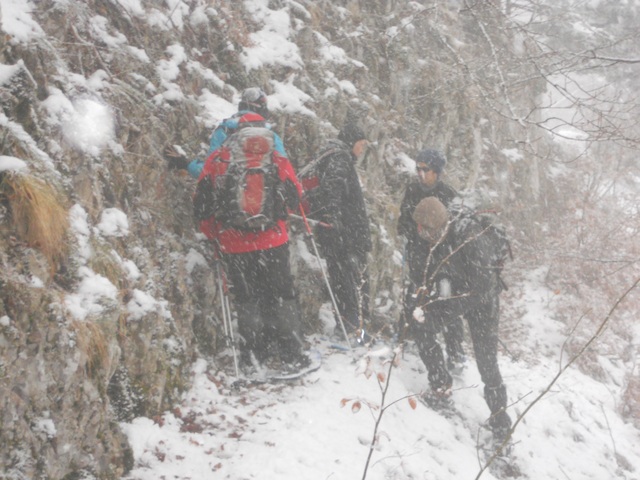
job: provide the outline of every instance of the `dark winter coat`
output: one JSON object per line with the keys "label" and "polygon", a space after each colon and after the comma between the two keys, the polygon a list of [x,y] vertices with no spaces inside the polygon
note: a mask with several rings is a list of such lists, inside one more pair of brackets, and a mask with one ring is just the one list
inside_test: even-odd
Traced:
{"label": "dark winter coat", "polygon": [[442,241],[429,250],[429,258],[427,262],[425,298],[419,299],[422,304],[425,299],[438,300],[424,309],[445,318],[454,318],[467,312],[481,303],[485,303],[500,292],[498,273],[492,264],[495,248],[485,228],[470,214],[462,215],[458,212],[451,212],[452,217],[447,234]]}
{"label": "dark winter coat", "polygon": [[317,179],[317,186],[308,192],[307,199],[309,201],[311,217],[330,224],[332,228],[319,227],[316,232],[316,236],[324,253],[339,252],[346,255],[355,255],[362,256],[371,251],[372,245],[368,216],[362,191],[355,165],[355,159],[347,145],[339,140],[331,140],[319,155],[319,160],[310,173]]}

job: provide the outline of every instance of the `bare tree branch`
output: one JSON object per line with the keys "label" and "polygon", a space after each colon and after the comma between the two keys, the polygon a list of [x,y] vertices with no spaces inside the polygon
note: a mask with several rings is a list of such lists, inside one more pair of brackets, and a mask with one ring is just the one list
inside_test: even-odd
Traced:
{"label": "bare tree branch", "polygon": [[490,458],[474,479],[478,480],[486,470],[495,460],[503,450],[510,440],[516,428],[528,413],[551,389],[555,385],[562,375],[575,361],[581,357],[584,353],[602,334],[613,315],[620,305],[626,298],[640,283],[640,276],[617,300],[613,305],[593,335],[582,347],[566,364],[560,368],[558,372],[547,386],[527,407],[517,418],[513,424],[505,439]]}

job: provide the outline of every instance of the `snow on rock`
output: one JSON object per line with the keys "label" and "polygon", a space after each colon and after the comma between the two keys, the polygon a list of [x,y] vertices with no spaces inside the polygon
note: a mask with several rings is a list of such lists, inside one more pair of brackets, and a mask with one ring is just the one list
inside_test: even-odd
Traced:
{"label": "snow on rock", "polygon": [[171,318],[171,314],[168,308],[168,302],[165,300],[157,300],[149,294],[138,289],[134,289],[132,292],[132,297],[127,305],[127,309],[130,315],[129,320],[139,320],[149,313],[157,312],[164,318]]}
{"label": "snow on rock", "polygon": [[206,259],[203,255],[192,248],[186,256],[186,268],[188,273],[191,274],[196,267],[199,266],[203,267],[208,268],[208,263]]}
{"label": "snow on rock", "polygon": [[267,66],[278,65],[298,70],[302,68],[304,64],[298,46],[289,39],[291,32],[291,20],[287,9],[274,10],[268,9],[269,1],[261,0],[245,0],[245,6],[256,21],[263,24],[263,28],[256,32],[250,33],[251,46],[244,48],[240,58],[245,67],[247,72]]}
{"label": "snow on rock", "polygon": [[24,63],[21,59],[20,61],[13,65],[0,64],[0,85],[4,85],[15,75],[23,68]]}
{"label": "snow on rock", "polygon": [[30,0],[0,0],[0,11],[3,13],[0,17],[0,26],[3,31],[17,42],[25,43],[30,41],[35,38],[39,38],[45,35],[42,29],[36,21],[32,18],[31,14],[35,8]]}
{"label": "snow on rock", "polygon": [[46,152],[40,149],[34,140],[24,129],[22,125],[16,122],[9,120],[4,113],[0,112],[0,126],[5,129],[22,142],[27,148],[30,153],[34,156],[34,160],[38,160],[50,170],[54,175],[59,176],[60,174],[54,168],[54,163]]}
{"label": "snow on rock", "polygon": [[160,94],[156,95],[154,99],[157,104],[161,104],[165,101],[173,102],[183,100],[184,95],[179,84],[175,82],[180,73],[180,65],[186,61],[187,57],[183,46],[175,44],[167,47],[166,52],[170,58],[158,62],[156,69],[158,75],[161,79],[161,83],[165,90]]}
{"label": "snow on rock", "polygon": [[143,18],[145,16],[146,12],[142,5],[141,0],[118,0],[118,5],[131,15],[139,18]]}
{"label": "snow on rock", "polygon": [[8,171],[12,171],[16,172],[20,171],[24,171],[28,169],[27,163],[15,157],[0,155],[0,172]]}
{"label": "snow on rock", "polygon": [[92,249],[89,243],[91,235],[91,229],[89,225],[88,215],[85,209],[80,204],[74,204],[69,212],[69,217],[71,230],[74,232],[78,245],[77,253],[84,263],[88,261],[92,254]]}
{"label": "snow on rock", "polygon": [[293,76],[286,83],[275,81],[271,81],[274,90],[274,94],[268,97],[269,105],[270,108],[292,114],[298,113],[303,115],[314,116],[315,118],[315,113],[304,106],[304,103],[310,101],[311,97],[293,85]]}
{"label": "snow on rock", "polygon": [[203,109],[203,113],[201,115],[205,124],[209,128],[213,128],[224,119],[229,117],[237,111],[237,107],[223,98],[211,92],[207,89],[203,89],[202,93],[198,98],[199,103]]}
{"label": "snow on rock", "polygon": [[65,306],[72,316],[78,320],[83,320],[90,316],[102,314],[107,308],[107,305],[116,301],[118,293],[117,287],[110,282],[107,278],[92,271],[90,268],[84,266],[79,268],[78,273],[82,278],[75,292],[66,296],[65,301]]}
{"label": "snow on rock", "polygon": [[125,213],[116,208],[107,208],[102,213],[100,223],[96,226],[104,236],[111,237],[121,237],[129,235],[129,226],[128,219]]}
{"label": "snow on rock", "polygon": [[109,106],[96,97],[86,96],[70,99],[59,89],[52,87],[50,91],[50,96],[42,102],[49,114],[48,121],[50,125],[61,128],[64,139],[74,148],[89,155],[97,157],[105,146],[114,139],[115,131],[115,122],[113,112]]}
{"label": "snow on rock", "polygon": [[44,417],[34,419],[33,424],[33,429],[35,432],[44,434],[48,439],[52,439],[56,437],[57,431],[54,423],[52,419]]}
{"label": "snow on rock", "polygon": [[127,274],[127,278],[133,282],[141,278],[142,274],[140,270],[136,264],[132,260],[124,259],[114,250],[112,250],[111,254],[116,260]]}

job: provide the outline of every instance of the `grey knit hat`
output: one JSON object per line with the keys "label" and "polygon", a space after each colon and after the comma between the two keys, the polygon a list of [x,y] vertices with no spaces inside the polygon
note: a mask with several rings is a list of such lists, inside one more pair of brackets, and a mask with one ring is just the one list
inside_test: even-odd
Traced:
{"label": "grey knit hat", "polygon": [[238,111],[251,111],[257,113],[267,119],[269,112],[267,105],[267,97],[264,91],[258,87],[251,87],[244,90],[241,95],[241,99],[238,107]]}

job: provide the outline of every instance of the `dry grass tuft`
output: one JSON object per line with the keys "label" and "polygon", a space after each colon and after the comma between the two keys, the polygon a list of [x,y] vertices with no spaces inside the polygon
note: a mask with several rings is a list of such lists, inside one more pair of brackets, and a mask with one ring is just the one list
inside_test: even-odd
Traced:
{"label": "dry grass tuft", "polygon": [[45,255],[50,265],[53,274],[68,251],[66,237],[69,226],[68,213],[61,200],[60,196],[52,186],[32,176],[16,174],[4,175],[0,184],[0,194],[7,198],[11,208],[13,224],[19,237],[30,246],[38,249]]}
{"label": "dry grass tuft", "polygon": [[77,342],[80,350],[87,357],[87,371],[92,378],[100,368],[107,368],[109,364],[109,354],[108,343],[104,333],[100,327],[95,323],[88,321],[72,321],[71,326],[76,333]]}
{"label": "dry grass tuft", "polygon": [[110,247],[95,242],[92,244],[93,254],[88,261],[88,266],[96,273],[105,277],[114,285],[121,289],[126,287],[128,282],[125,274],[120,266],[111,252]]}

